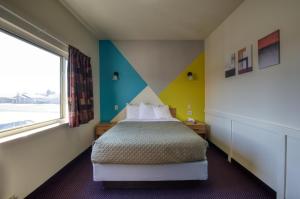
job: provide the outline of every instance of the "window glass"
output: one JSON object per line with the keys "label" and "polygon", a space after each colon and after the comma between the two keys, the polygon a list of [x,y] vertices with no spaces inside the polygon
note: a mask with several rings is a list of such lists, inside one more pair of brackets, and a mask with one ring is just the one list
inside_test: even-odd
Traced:
{"label": "window glass", "polygon": [[60,97],[61,79],[61,64],[62,58],[59,56],[34,45],[19,38],[11,35],[3,31],[0,31],[0,133],[6,130],[24,126],[48,121],[61,118],[61,101]]}

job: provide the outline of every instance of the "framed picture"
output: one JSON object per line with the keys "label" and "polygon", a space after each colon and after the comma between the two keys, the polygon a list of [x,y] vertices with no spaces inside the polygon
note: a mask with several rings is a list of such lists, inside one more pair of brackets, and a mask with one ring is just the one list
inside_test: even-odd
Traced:
{"label": "framed picture", "polygon": [[252,45],[245,47],[239,50],[238,51],[238,74],[242,74],[253,71],[252,60]]}
{"label": "framed picture", "polygon": [[230,76],[235,76],[236,74],[236,68],[235,64],[236,62],[235,53],[233,53],[229,54],[229,55],[225,57],[225,78],[232,77]]}
{"label": "framed picture", "polygon": [[278,30],[274,32],[261,39],[258,40],[258,58],[259,68],[262,69],[275,65],[280,64],[280,30]]}

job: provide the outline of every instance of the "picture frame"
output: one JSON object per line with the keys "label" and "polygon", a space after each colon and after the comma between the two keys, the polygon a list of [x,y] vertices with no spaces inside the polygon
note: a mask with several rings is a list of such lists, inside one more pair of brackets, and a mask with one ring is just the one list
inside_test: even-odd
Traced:
{"label": "picture frame", "polygon": [[258,64],[260,69],[268,68],[268,67],[280,64],[280,30],[277,30],[258,40]]}
{"label": "picture frame", "polygon": [[248,45],[250,46],[247,46],[238,50],[238,75],[250,72],[254,71],[253,70],[253,62],[252,49],[252,45]]}
{"label": "picture frame", "polygon": [[228,78],[236,75],[236,58],[235,53],[231,53],[225,57],[225,78]]}

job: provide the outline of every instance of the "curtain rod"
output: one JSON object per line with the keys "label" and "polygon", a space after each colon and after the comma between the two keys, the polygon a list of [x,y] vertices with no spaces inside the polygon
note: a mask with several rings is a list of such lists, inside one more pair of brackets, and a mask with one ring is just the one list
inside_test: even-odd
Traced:
{"label": "curtain rod", "polygon": [[11,14],[21,20],[34,28],[38,31],[43,33],[48,36],[60,43],[66,47],[68,47],[68,44],[65,42],[56,37],[49,33],[45,30],[32,23],[23,17],[22,17],[9,9],[2,5],[0,5],[1,8],[7,12]]}

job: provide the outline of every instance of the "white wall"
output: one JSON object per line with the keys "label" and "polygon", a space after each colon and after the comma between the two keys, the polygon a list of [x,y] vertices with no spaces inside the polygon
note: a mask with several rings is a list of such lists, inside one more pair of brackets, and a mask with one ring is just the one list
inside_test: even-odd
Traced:
{"label": "white wall", "polygon": [[[278,198],[294,199],[299,191],[291,186],[296,180],[299,185],[300,180],[291,176],[300,176],[300,171],[296,167],[295,162],[299,164],[298,156],[293,152],[297,149],[296,144],[300,141],[292,142],[293,135],[300,135],[300,119],[299,115],[300,109],[299,103],[300,95],[300,53],[300,27],[298,26],[300,17],[300,0],[245,0],[205,41],[206,63],[205,74],[206,82],[206,120],[212,128],[210,139],[227,153],[229,158],[233,158],[275,190]],[[257,40],[278,29],[280,29],[281,39],[281,64],[261,70],[258,67]],[[224,78],[224,62],[225,56],[253,43],[253,55],[254,71],[249,73],[229,78]],[[288,174],[285,179],[285,168]]]}
{"label": "white wall", "polygon": [[[300,28],[299,24],[300,14],[299,10],[300,4],[299,0],[247,0],[238,7],[205,41],[206,63],[206,109],[233,113],[281,124],[297,128],[300,128],[300,120],[299,116],[300,108],[299,104],[300,94],[300,66],[299,68],[300,58],[299,54],[300,48]],[[257,40],[278,29],[280,29],[281,39],[281,64],[262,70],[258,69],[257,58]],[[253,72],[226,79],[224,77],[224,61],[225,55],[234,52],[248,44],[253,44],[254,68]]]}
{"label": "white wall", "polygon": [[24,0],[5,0],[0,2],[9,8],[60,39],[78,48],[92,58],[93,73],[94,95],[95,105],[94,109],[95,113],[95,119],[88,124],[80,126],[80,128],[70,129],[66,126],[59,127],[15,141],[4,143],[0,145],[0,198],[6,199],[15,193],[20,199],[25,197],[79,154],[91,145],[93,138],[93,130],[96,123],[99,119],[99,76],[98,65],[99,67],[98,52],[98,41],[57,1]]}

